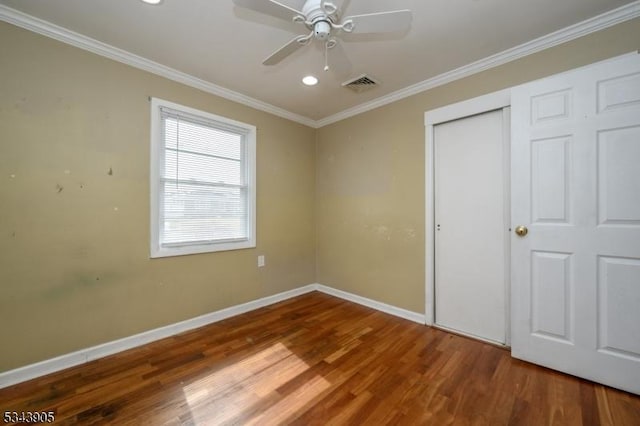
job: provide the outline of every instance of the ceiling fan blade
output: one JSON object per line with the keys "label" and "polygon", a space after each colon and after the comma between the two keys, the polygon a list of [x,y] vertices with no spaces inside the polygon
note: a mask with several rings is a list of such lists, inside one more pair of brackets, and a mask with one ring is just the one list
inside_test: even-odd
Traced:
{"label": "ceiling fan blade", "polygon": [[397,32],[407,30],[410,26],[412,19],[412,13],[409,9],[359,15],[345,17],[342,21],[344,27],[343,30],[349,33],[356,33],[360,34],[365,33]]}
{"label": "ceiling fan blade", "polygon": [[274,0],[233,0],[235,5],[279,18],[291,22],[297,16],[303,16],[303,13],[293,8]]}
{"label": "ceiling fan blade", "polygon": [[277,64],[290,55],[309,42],[310,38],[309,36],[300,36],[295,38],[283,46],[263,61],[263,65],[267,65],[268,66]]}

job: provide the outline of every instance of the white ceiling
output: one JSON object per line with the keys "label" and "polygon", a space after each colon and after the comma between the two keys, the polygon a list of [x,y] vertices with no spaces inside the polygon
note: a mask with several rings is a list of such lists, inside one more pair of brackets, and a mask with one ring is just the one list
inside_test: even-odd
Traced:
{"label": "white ceiling", "polygon": [[[301,26],[234,6],[232,0],[165,0],[158,6],[147,5],[137,0],[0,0],[1,4],[197,78],[245,96],[287,111],[307,124],[320,123],[363,105],[464,66],[626,5],[638,16],[640,1],[626,0],[344,0],[347,15],[408,8],[413,11],[413,22],[409,33],[389,36],[353,36],[342,44],[353,66],[351,77],[366,73],[381,81],[381,86],[358,95],[340,86],[347,79],[322,70],[324,61],[322,51],[318,45],[307,46],[274,67],[261,65],[263,59],[298,34],[306,33]],[[309,73],[321,79],[316,87],[304,87],[299,80]],[[303,0],[279,0],[285,4],[301,9]]]}

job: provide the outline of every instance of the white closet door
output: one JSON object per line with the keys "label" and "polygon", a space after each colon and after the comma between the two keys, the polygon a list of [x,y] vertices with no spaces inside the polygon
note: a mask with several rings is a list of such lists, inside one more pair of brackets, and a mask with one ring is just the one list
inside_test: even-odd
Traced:
{"label": "white closet door", "polygon": [[472,336],[502,344],[506,343],[505,259],[507,255],[505,245],[506,238],[504,188],[504,131],[503,110],[497,110],[434,126],[435,212],[435,325]]}
{"label": "white closet door", "polygon": [[512,235],[512,355],[519,358],[635,393],[640,393],[640,55],[634,54],[517,87],[512,92],[512,224],[529,228],[526,236]]}

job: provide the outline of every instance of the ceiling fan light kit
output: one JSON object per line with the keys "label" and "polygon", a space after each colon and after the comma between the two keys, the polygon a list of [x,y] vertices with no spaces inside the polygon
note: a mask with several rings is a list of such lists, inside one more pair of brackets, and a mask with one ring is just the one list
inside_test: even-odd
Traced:
{"label": "ceiling fan light kit", "polygon": [[[297,36],[272,54],[263,61],[263,65],[271,66],[279,63],[302,47],[314,40],[324,43],[325,64],[324,71],[329,70],[329,50],[337,46],[340,33],[354,33],[363,34],[372,33],[399,32],[409,30],[412,18],[411,10],[399,10],[342,17],[341,7],[345,0],[307,0],[300,11],[274,0],[234,0],[235,5],[293,22],[303,24],[310,33],[306,35]],[[350,71],[351,65],[347,57],[341,52],[337,52],[332,59],[335,68]]]}

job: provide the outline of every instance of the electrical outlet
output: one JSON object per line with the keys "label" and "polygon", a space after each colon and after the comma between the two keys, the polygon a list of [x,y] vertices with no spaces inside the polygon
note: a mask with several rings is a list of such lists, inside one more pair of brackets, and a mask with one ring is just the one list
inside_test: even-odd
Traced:
{"label": "electrical outlet", "polygon": [[265,265],[265,256],[263,255],[259,255],[258,258],[258,267],[264,267]]}

